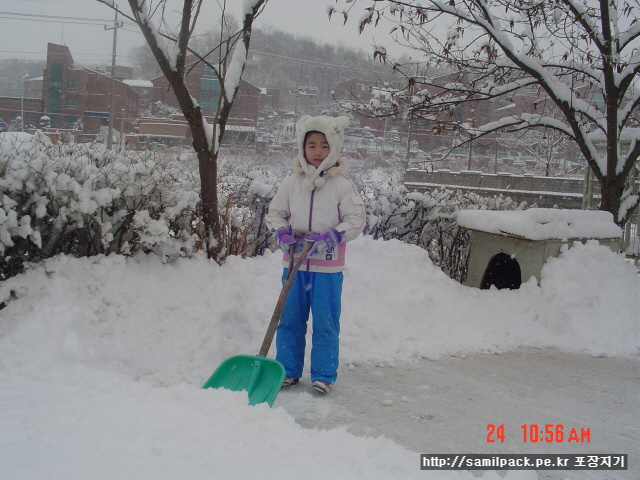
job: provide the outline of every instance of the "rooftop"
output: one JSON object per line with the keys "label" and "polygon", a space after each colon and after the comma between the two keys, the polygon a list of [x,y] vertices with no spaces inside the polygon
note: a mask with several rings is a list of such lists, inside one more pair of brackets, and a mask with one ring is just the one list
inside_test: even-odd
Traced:
{"label": "rooftop", "polygon": [[619,238],[622,234],[622,230],[613,222],[613,216],[610,212],[586,210],[533,208],[527,210],[511,211],[465,210],[459,211],[457,217],[458,225],[464,228],[481,231],[498,235],[521,237],[529,240],[607,238]]}

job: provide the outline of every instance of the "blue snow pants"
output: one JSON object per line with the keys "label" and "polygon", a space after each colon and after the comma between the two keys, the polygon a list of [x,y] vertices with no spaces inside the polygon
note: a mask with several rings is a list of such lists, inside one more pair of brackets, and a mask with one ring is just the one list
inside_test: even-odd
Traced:
{"label": "blue snow pants", "polygon": [[[339,346],[338,340],[340,328],[341,298],[343,278],[342,272],[328,273],[298,271],[291,288],[276,332],[276,360],[283,364],[287,376],[299,379],[302,375],[305,352],[307,326],[310,310],[312,317],[311,381],[321,380],[333,384],[337,377]],[[282,278],[284,283],[288,269],[285,267]]]}

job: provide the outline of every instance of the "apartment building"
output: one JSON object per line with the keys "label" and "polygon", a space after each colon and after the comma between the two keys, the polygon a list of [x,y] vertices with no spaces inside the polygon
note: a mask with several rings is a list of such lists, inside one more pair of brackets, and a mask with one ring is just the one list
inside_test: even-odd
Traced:
{"label": "apartment building", "polygon": [[[85,68],[76,68],[74,60],[67,46],[49,43],[47,47],[47,63],[44,71],[42,96],[44,114],[50,118],[51,127],[56,128],[83,130],[83,134],[94,135],[100,134],[100,128],[108,125],[110,112],[111,90],[112,79],[110,74]],[[135,89],[115,78],[113,82],[114,98],[114,128],[118,130],[131,131],[138,114],[139,96]]]}

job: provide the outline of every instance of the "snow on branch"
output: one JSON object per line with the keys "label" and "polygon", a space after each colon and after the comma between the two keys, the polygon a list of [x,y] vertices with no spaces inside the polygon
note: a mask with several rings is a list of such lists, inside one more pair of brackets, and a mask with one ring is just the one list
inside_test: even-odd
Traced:
{"label": "snow on branch", "polygon": [[146,35],[148,42],[151,37],[156,48],[150,44],[156,58],[159,52],[162,56],[163,60],[167,62],[171,69],[177,71],[177,61],[179,50],[177,41],[170,41],[161,33],[159,29],[154,23],[152,19],[153,14],[150,10],[151,2],[148,0],[129,0],[136,23],[148,33]]}
{"label": "snow on branch", "polygon": [[[376,22],[361,22],[360,27],[375,28],[381,18],[392,25],[396,43],[415,50],[423,61],[393,59],[386,50],[376,49],[375,58],[405,76],[407,86],[390,88],[385,95],[375,94],[369,103],[358,106],[361,110],[375,116],[397,115],[403,117],[432,119],[465,128],[470,134],[479,135],[502,128],[519,129],[547,127],[561,132],[574,141],[600,183],[601,205],[623,223],[627,217],[619,216],[621,196],[618,186],[626,181],[632,166],[640,159],[639,141],[631,140],[633,148],[629,148],[626,131],[637,123],[639,100],[640,50],[636,42],[640,35],[640,11],[637,0],[629,2],[570,0],[513,2],[462,0],[423,0],[419,3],[397,0],[388,1],[368,3],[367,18],[375,18]],[[494,115],[484,121],[485,125],[469,127],[463,120],[462,105],[479,102],[495,102],[488,108]],[[418,73],[421,66],[426,72],[434,67],[446,70],[460,79],[436,84],[425,79]],[[629,215],[638,202],[625,196],[625,210]],[[517,105],[500,117],[499,108],[509,104]]]}
{"label": "snow on branch", "polygon": [[224,94],[227,100],[232,100],[239,86],[240,80],[246,64],[248,51],[243,42],[237,42],[230,62],[225,74],[224,83]]}

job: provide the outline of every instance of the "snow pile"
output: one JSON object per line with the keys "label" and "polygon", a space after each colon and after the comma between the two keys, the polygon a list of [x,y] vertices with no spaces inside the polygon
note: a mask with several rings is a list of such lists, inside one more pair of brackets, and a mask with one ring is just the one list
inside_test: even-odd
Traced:
{"label": "snow pile", "polygon": [[[254,259],[231,258],[221,267],[202,258],[182,259],[163,265],[158,256],[74,258],[62,255],[0,284],[0,300],[7,304],[0,314],[0,463],[7,478],[91,479],[252,478],[258,471],[266,478],[428,478],[447,479],[476,478],[467,472],[423,472],[418,469],[419,456],[384,438],[355,437],[344,428],[325,430],[302,429],[282,407],[247,406],[246,394],[199,388],[222,360],[236,353],[257,353],[280,288],[281,255],[270,254]],[[364,237],[351,243],[344,287],[341,350],[342,363],[393,362],[469,352],[500,352],[524,345],[559,348],[594,355],[629,356],[638,354],[639,285],[636,270],[619,256],[593,242],[571,248],[545,266],[540,287],[532,281],[513,291],[482,291],[458,285],[433,266],[422,249],[395,241],[383,242]],[[513,471],[504,476],[489,472],[483,478],[536,479],[534,472]],[[425,453],[438,451],[438,445],[425,445]],[[314,468],[320,458],[322,468]]]}
{"label": "snow pile", "polygon": [[638,322],[640,318],[639,283],[635,269],[620,256],[592,240],[585,245],[577,244],[543,268],[540,287],[532,278],[517,290],[485,291],[463,286],[450,279],[431,263],[425,251],[396,241],[375,242],[365,238],[352,250],[345,275],[343,314],[347,320],[342,323],[341,340],[341,354],[347,362],[408,360],[415,357],[436,358],[440,355],[473,352],[497,353],[524,345],[538,347],[559,347],[572,352],[594,355],[636,355],[639,345]]}
{"label": "snow pile", "polygon": [[458,224],[463,227],[495,234],[507,234],[523,237],[532,240],[582,238],[619,238],[622,234],[621,229],[615,224],[611,213],[604,211],[532,208],[521,212],[513,212],[474,210],[459,211],[457,215]]}
{"label": "snow pile", "polygon": [[[599,246],[597,241],[591,240],[584,245],[577,242],[557,258],[550,258],[543,268],[539,301],[538,321],[545,325],[547,345],[568,351],[588,353],[597,356],[635,355],[634,348],[640,345],[640,319],[639,282],[635,268],[607,248]],[[586,348],[580,348],[581,342]]]}

